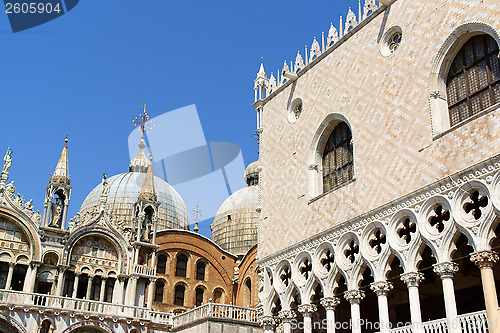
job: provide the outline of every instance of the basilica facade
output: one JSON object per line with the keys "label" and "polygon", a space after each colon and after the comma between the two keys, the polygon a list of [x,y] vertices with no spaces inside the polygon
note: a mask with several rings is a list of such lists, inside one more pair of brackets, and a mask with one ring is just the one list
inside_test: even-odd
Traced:
{"label": "basilica facade", "polygon": [[262,287],[259,291],[261,320],[265,332],[461,332],[498,332],[499,314],[496,284],[500,271],[498,264],[500,192],[500,65],[499,56],[500,2],[493,0],[470,1],[456,0],[417,1],[399,0],[370,1],[366,0],[320,38],[314,38],[311,48],[297,54],[294,62],[286,62],[281,70],[267,75],[262,64],[255,80],[255,104],[259,140],[259,230],[258,253]]}
{"label": "basilica facade", "polygon": [[[257,197],[239,199],[236,193],[227,199],[213,227],[231,218],[239,222],[236,226],[225,225],[226,237],[218,238],[220,245],[190,229],[187,209],[180,195],[165,181],[153,175],[151,162],[146,156],[144,138],[140,142],[138,155],[131,160],[128,171],[108,178],[105,173],[101,182],[88,194],[76,216],[68,220],[67,213],[72,191],[66,138],[59,160],[47,186],[43,211],[35,210],[32,200],[27,201],[16,190],[14,181],[8,181],[12,163],[11,150],[6,153],[0,179],[0,333],[97,332],[167,332],[191,327],[191,321],[185,323],[184,317],[203,321],[205,317],[230,318],[236,323],[253,329],[258,326],[256,320],[257,290],[253,287],[258,279],[256,262],[257,220]],[[257,188],[254,178],[259,176],[254,168],[249,168],[245,176],[250,187],[239,190],[253,192]],[[234,254],[225,244],[233,244],[239,236],[250,240]],[[242,206],[254,214],[243,214]],[[176,317],[179,324],[173,327]]]}

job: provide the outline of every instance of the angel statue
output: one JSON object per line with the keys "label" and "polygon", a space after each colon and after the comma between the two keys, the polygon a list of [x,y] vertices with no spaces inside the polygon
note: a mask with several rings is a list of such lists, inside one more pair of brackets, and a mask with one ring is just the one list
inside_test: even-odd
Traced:
{"label": "angel statue", "polygon": [[11,158],[12,151],[9,147],[4,157],[4,163],[3,168],[0,174],[1,176],[1,180],[4,184],[7,181],[10,169],[12,162],[12,156]]}

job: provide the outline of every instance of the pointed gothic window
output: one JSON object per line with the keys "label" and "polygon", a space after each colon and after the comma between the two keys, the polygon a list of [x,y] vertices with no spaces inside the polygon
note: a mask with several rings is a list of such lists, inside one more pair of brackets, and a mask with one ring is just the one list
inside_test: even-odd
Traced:
{"label": "pointed gothic window", "polygon": [[453,126],[469,118],[495,104],[500,102],[500,74],[499,47],[495,40],[489,35],[484,34],[470,38],[460,50],[453,61],[449,70],[446,84],[450,121],[450,125]]}
{"label": "pointed gothic window", "polygon": [[177,258],[176,271],[176,276],[182,277],[186,277],[187,259],[186,255],[182,254],[179,254]]}
{"label": "pointed gothic window", "polygon": [[323,192],[327,192],[332,189],[348,181],[353,178],[353,155],[352,138],[350,129],[345,122],[341,122],[334,128],[327,141],[323,154]]}

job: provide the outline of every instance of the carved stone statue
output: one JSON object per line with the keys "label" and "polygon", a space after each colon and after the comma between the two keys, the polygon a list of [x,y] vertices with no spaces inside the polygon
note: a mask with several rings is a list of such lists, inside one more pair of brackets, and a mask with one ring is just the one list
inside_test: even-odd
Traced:
{"label": "carved stone statue", "polygon": [[9,173],[12,162],[12,158],[11,156],[12,152],[9,147],[4,157],[4,163],[2,171],[1,170],[2,175],[4,174],[8,175]]}
{"label": "carved stone statue", "polygon": [[39,224],[41,220],[41,214],[37,209],[37,212],[33,213],[32,218],[32,220],[36,222],[36,224]]}
{"label": "carved stone statue", "polygon": [[149,236],[151,229],[149,221],[146,219],[145,219],[142,224],[142,228],[141,228],[142,233],[141,237],[142,241],[149,242]]}
{"label": "carved stone statue", "polygon": [[109,193],[109,184],[107,179],[107,175],[105,172],[103,175],[102,183],[102,187],[101,196],[100,194],[101,199],[102,199],[107,197]]}
{"label": "carved stone statue", "polygon": [[62,204],[60,199],[57,199],[57,203],[52,206],[52,217],[51,222],[49,225],[50,227],[54,227],[56,228],[60,227],[61,218],[62,212]]}
{"label": "carved stone statue", "polygon": [[7,194],[8,192],[9,195],[11,199],[14,194],[15,194],[16,186],[14,185],[14,181],[11,182],[11,183],[7,185],[6,190]]}
{"label": "carved stone statue", "polygon": [[29,201],[25,203],[24,208],[24,209],[29,211],[31,213],[34,208],[33,204],[31,203],[33,203],[33,199],[30,199]]}

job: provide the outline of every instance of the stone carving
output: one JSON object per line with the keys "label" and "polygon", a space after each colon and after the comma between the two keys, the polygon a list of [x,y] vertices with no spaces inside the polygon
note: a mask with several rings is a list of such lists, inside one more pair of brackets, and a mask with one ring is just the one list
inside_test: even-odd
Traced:
{"label": "stone carving", "polygon": [[337,42],[339,38],[337,29],[334,27],[332,23],[331,24],[327,38],[327,45],[328,47],[332,45]]}
{"label": "stone carving", "polygon": [[271,75],[269,79],[268,86],[267,94],[269,95],[270,94],[277,88],[276,82],[276,78],[274,76],[272,72]]}
{"label": "stone carving", "polygon": [[14,201],[13,203],[20,208],[22,208],[24,203],[24,198],[18,193],[16,197],[15,196]]}
{"label": "stone carving", "polygon": [[452,278],[455,272],[456,273],[457,272],[459,268],[457,264],[456,263],[448,262],[444,262],[442,263],[438,263],[433,265],[433,271],[441,277],[439,278],[444,278],[448,277]]}
{"label": "stone carving", "polygon": [[51,210],[52,210],[51,221],[49,225],[49,227],[59,228],[61,224],[62,214],[63,209],[62,205],[62,201],[58,198],[57,200],[56,198],[56,203],[52,205]]}
{"label": "stone carving", "polygon": [[418,287],[419,284],[424,280],[424,276],[423,273],[417,272],[409,272],[407,273],[401,274],[401,279],[407,286],[408,287]]}
{"label": "stone carving", "polygon": [[37,209],[37,211],[33,213],[32,218],[33,221],[37,224],[39,224],[41,220],[41,214]]}
{"label": "stone carving", "polygon": [[303,314],[311,314],[317,311],[317,309],[316,305],[310,304],[302,304],[298,306],[298,311]]}
{"label": "stone carving", "polygon": [[8,179],[10,169],[12,162],[12,156],[11,158],[12,151],[9,147],[4,157],[4,163],[3,168],[0,174],[0,179],[2,183],[5,183]]}
{"label": "stone carving", "polygon": [[499,260],[499,256],[496,252],[492,251],[484,250],[486,251],[480,251],[472,253],[470,259],[473,263],[481,269],[485,268],[489,268],[493,267],[494,263],[498,261]]}
{"label": "stone carving", "polygon": [[320,46],[315,37],[313,40],[313,41],[310,52],[310,58],[309,60],[311,61],[318,57],[320,54],[321,56],[321,51]]}
{"label": "stone carving", "polygon": [[349,290],[344,293],[344,295],[345,299],[349,301],[351,304],[354,303],[359,303],[365,296],[365,292],[361,290]]}
{"label": "stone carving", "polygon": [[11,198],[14,196],[16,188],[14,184],[14,181],[11,182],[11,183],[7,185],[6,190],[7,193],[10,199]]}
{"label": "stone carving", "polygon": [[101,202],[105,202],[109,193],[109,184],[107,178],[107,174],[105,173],[103,174],[102,185],[102,190],[100,196],[100,198]]}
{"label": "stone carving", "polygon": [[271,326],[271,327],[275,325],[275,321],[273,317],[271,316],[262,316],[258,321],[260,326],[267,327]]}
{"label": "stone carving", "polygon": [[33,199],[30,199],[29,201],[24,204],[24,210],[27,210],[31,216],[32,210],[33,212],[34,207],[32,203],[33,203]]}
{"label": "stone carving", "polygon": [[282,310],[280,311],[279,312],[278,317],[284,322],[290,321],[294,319],[297,316],[295,312],[291,310]]}
{"label": "stone carving", "polygon": [[340,298],[336,297],[325,297],[327,298],[322,298],[320,301],[320,303],[326,310],[335,309],[336,306],[340,304]]}
{"label": "stone carving", "polygon": [[391,282],[385,281],[377,281],[379,282],[375,282],[371,283],[370,288],[372,290],[377,294],[377,296],[383,295],[387,295],[389,291],[390,291],[393,289],[393,285]]}

